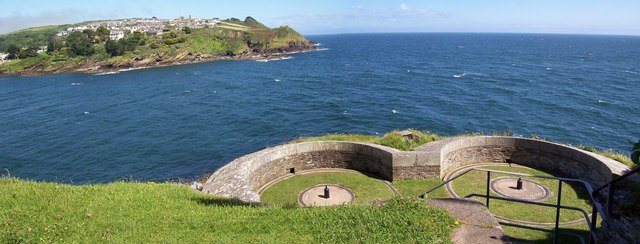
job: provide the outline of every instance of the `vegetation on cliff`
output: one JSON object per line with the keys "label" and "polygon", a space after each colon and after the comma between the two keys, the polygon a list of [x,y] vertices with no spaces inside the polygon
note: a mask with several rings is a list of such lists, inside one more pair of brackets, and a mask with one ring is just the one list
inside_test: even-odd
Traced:
{"label": "vegetation on cliff", "polygon": [[345,141],[369,143],[381,145],[405,151],[411,151],[426,143],[438,140],[442,137],[433,133],[420,131],[412,129],[405,130],[412,133],[412,138],[406,138],[401,135],[399,131],[393,131],[388,133],[381,137],[379,136],[359,134],[328,134],[323,136],[313,137],[301,137],[291,142],[293,143],[316,141]]}
{"label": "vegetation on cliff", "polygon": [[[246,59],[258,56],[300,51],[313,50],[313,44],[288,26],[270,29],[250,16],[243,21],[236,19],[224,20],[213,27],[203,28],[195,28],[171,26],[165,26],[163,35],[149,35],[135,30],[120,40],[111,40],[107,29],[103,27],[73,32],[65,36],[55,36],[56,32],[71,25],[52,26],[32,28],[0,36],[0,50],[7,52],[13,60],[0,65],[0,75],[18,75],[77,71],[84,72],[97,72],[129,68],[168,65],[222,59]],[[47,45],[46,52],[38,52],[38,46]]]}

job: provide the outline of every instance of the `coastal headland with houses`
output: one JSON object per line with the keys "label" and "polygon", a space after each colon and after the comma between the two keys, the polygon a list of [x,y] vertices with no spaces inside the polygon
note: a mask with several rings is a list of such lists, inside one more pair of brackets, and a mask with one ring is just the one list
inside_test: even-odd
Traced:
{"label": "coastal headland with houses", "polygon": [[0,35],[0,75],[35,75],[70,72],[109,73],[125,70],[219,60],[242,60],[251,59],[265,61],[276,59],[287,59],[286,54],[316,50],[315,44],[288,26],[269,28],[251,17],[247,17],[243,20],[233,18],[222,20],[218,18],[202,19],[189,16],[174,19],[144,18],[133,18],[110,20],[89,21],[71,25],[47,26],[31,28]]}

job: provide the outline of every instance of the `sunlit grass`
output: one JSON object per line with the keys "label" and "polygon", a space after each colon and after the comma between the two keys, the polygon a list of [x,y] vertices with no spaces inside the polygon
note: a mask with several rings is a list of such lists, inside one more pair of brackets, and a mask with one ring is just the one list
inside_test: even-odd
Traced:
{"label": "sunlit grass", "polygon": [[352,172],[320,172],[297,175],[279,182],[271,186],[261,195],[261,202],[272,204],[287,205],[298,205],[298,198],[300,193],[306,189],[321,184],[337,184],[348,188],[354,192],[355,196],[354,204],[368,204],[376,199],[383,200],[387,200],[392,198],[395,194],[388,186],[379,180],[360,173]]}
{"label": "sunlit grass", "polygon": [[[532,222],[551,223],[555,222],[555,208],[531,205],[500,200],[490,200],[490,211],[494,214],[512,219]],[[464,197],[470,194],[486,194],[486,172],[476,171],[472,171],[452,182],[451,185],[453,189],[460,197]],[[577,207],[591,213],[591,206],[588,194],[583,186],[573,184],[563,183],[561,203],[564,206]],[[558,181],[553,179],[546,179],[522,177],[527,179],[536,181],[548,188],[552,193],[552,197],[542,202],[552,204],[556,204],[558,195]],[[545,172],[533,169],[520,167],[498,166],[486,166],[481,168],[537,175],[552,176]],[[560,210],[560,221],[570,221],[582,219],[583,215],[577,211],[569,210]],[[491,173],[492,180],[501,177],[515,177],[512,175],[497,173]],[[484,202],[486,198],[478,197],[473,197]],[[499,196],[491,191],[490,192],[492,196]]]}
{"label": "sunlit grass", "polygon": [[277,243],[295,242],[312,243],[337,243],[352,242],[375,243],[449,243],[450,226],[453,219],[440,210],[428,207],[415,199],[393,198],[383,207],[358,206],[315,208],[257,207],[248,205],[235,200],[203,195],[181,185],[145,183],[129,183],[121,182],[99,185],[74,186],[54,183],[40,183],[9,178],[0,179],[0,243],[42,242],[65,243],[71,242],[86,243],[106,242],[125,243]]}

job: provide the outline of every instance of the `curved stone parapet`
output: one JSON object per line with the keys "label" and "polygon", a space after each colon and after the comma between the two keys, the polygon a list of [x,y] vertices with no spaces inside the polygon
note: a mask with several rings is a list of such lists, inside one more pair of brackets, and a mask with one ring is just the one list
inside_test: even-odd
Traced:
{"label": "curved stone parapet", "polygon": [[214,173],[206,182],[203,188],[203,192],[224,197],[236,198],[248,202],[260,202],[258,191],[262,186],[274,180],[290,174],[294,171],[299,171],[320,168],[340,168],[356,170],[388,180],[393,180],[392,163],[395,157],[402,157],[403,153],[395,149],[373,144],[333,141],[322,141],[318,142],[309,142],[293,144],[288,144],[262,150],[236,159]]}
{"label": "curved stone parapet", "polygon": [[551,173],[557,176],[584,180],[597,187],[611,180],[613,175],[620,175],[630,168],[614,160],[576,148],[545,141],[524,138],[497,136],[468,136],[449,138],[425,144],[413,151],[407,152],[379,145],[372,144],[337,141],[325,141],[288,144],[262,150],[236,159],[215,172],[204,185],[203,192],[224,197],[236,198],[248,202],[260,202],[258,191],[261,187],[274,180],[292,174],[292,170],[299,171],[320,168],[340,168],[356,170],[389,181],[404,179],[441,179],[457,168],[471,164],[488,163],[506,163],[508,159],[514,163]]}
{"label": "curved stone parapet", "polygon": [[433,155],[431,160],[440,161],[440,173],[441,177],[462,166],[481,163],[507,163],[507,159],[514,163],[551,173],[557,176],[584,180],[591,183],[595,188],[611,180],[613,175],[620,175],[629,168],[614,160],[596,154],[572,147],[546,141],[525,138],[498,136],[470,136],[468,137],[454,137],[421,146],[415,151],[421,151]]}

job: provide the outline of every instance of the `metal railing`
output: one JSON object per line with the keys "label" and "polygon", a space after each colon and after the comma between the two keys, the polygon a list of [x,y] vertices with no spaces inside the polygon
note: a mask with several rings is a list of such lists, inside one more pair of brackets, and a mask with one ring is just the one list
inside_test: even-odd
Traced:
{"label": "metal railing", "polygon": [[592,198],[597,198],[599,193],[606,188],[609,187],[608,190],[607,204],[606,207],[608,215],[613,218],[617,218],[619,216],[613,212],[613,204],[614,196],[616,188],[615,184],[620,181],[625,179],[636,173],[640,172],[640,167],[638,167],[634,169],[609,182],[599,187],[592,192]]}
{"label": "metal railing", "polygon": [[[560,210],[563,209],[577,211],[582,213],[589,227],[589,243],[594,243],[595,239],[595,235],[597,216],[599,213],[604,222],[607,216],[603,212],[601,204],[594,200],[594,191],[592,187],[588,182],[576,179],[559,177],[542,176],[496,170],[483,169],[477,168],[471,168],[442,183],[420,195],[420,198],[425,198],[425,196],[433,191],[466,174],[473,171],[479,171],[486,172],[487,178],[486,183],[486,192],[484,195],[480,194],[471,194],[464,197],[483,197],[486,199],[485,204],[488,209],[490,205],[490,199],[502,200],[507,201],[556,208],[555,221],[555,227],[553,231],[554,235],[554,243],[558,243],[558,233],[573,235],[574,234],[559,231],[559,226]],[[536,178],[549,179],[558,180],[558,194],[556,204],[543,203],[518,199],[495,196],[490,196],[490,191],[491,173],[496,173],[529,177]],[[585,210],[574,207],[561,205],[562,193],[562,182],[575,182],[583,185],[588,192],[593,206],[591,220],[589,219],[589,215]]]}

